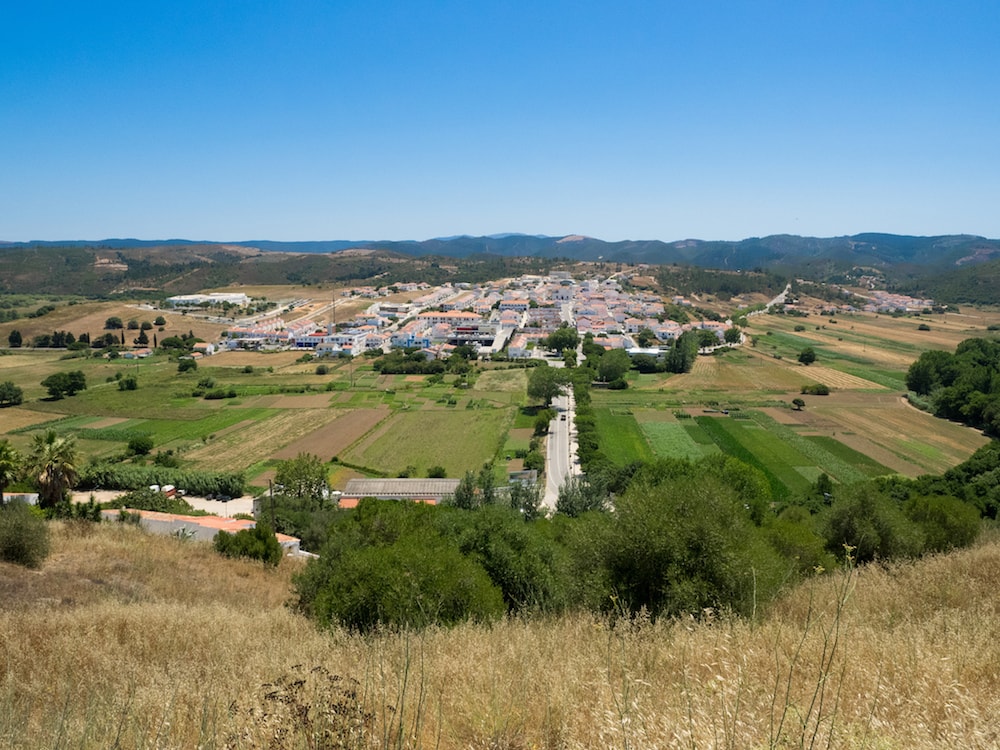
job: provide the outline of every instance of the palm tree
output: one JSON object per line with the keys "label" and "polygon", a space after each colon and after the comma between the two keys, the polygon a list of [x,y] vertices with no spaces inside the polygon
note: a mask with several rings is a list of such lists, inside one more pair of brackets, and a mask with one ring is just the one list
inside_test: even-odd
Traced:
{"label": "palm tree", "polygon": [[34,435],[31,452],[27,461],[28,472],[38,482],[40,497],[39,506],[46,508],[55,506],[76,482],[78,477],[76,466],[76,451],[75,440],[71,437],[60,436],[54,431],[50,430],[43,435]]}
{"label": "palm tree", "polygon": [[0,444],[0,506],[4,505],[4,499],[3,494],[7,487],[17,481],[20,473],[21,463],[21,457],[6,438]]}

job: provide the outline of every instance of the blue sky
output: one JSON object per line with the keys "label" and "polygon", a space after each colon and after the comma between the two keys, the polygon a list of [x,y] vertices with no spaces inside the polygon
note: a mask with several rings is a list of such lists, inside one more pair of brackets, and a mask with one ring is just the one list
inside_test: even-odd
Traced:
{"label": "blue sky", "polygon": [[998,2],[842,1],[651,2],[297,1],[49,2],[5,3],[0,13],[0,241],[119,238],[228,240],[417,239],[467,233],[585,234],[606,239],[733,239],[779,233],[827,236],[873,231],[913,234],[971,233],[1000,238],[1000,6]]}

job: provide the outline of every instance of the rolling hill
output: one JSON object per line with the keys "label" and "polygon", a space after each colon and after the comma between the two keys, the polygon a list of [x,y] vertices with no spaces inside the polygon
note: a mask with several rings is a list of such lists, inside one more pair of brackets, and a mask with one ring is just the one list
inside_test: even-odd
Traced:
{"label": "rolling hill", "polygon": [[[977,277],[977,269],[1000,263],[1000,241],[966,234],[926,237],[871,233],[829,238],[778,235],[734,241],[678,240],[626,240],[611,242],[580,235],[556,236],[503,234],[479,237],[459,236],[418,241],[331,241],[285,242],[259,240],[221,243],[183,240],[110,239],[95,241],[0,243],[0,291],[42,291],[99,295],[150,288],[175,293],[234,283],[284,282],[295,283],[380,279],[382,284],[409,278],[474,281],[515,264],[522,274],[533,265],[542,268],[556,261],[594,261],[686,265],[733,270],[763,269],[819,280],[842,280],[846,276],[869,272],[884,279],[889,286],[953,301],[974,301],[961,295]],[[990,284],[976,293],[976,301],[999,301]]]}

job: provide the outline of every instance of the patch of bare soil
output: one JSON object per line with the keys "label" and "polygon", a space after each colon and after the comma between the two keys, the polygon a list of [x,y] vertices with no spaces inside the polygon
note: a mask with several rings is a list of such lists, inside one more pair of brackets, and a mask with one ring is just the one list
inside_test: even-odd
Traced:
{"label": "patch of bare soil", "polygon": [[780,424],[791,426],[801,426],[803,423],[799,416],[802,412],[796,412],[785,409],[774,407],[766,407],[759,410]]}
{"label": "patch of bare soil", "polygon": [[390,414],[390,408],[383,406],[375,409],[359,409],[348,412],[316,430],[289,444],[273,455],[279,459],[290,459],[301,453],[309,453],[317,456],[324,461],[328,461],[343,452],[377,425]]}
{"label": "patch of bare soil", "polygon": [[327,393],[320,394],[286,395],[277,396],[271,405],[275,408],[286,409],[316,409],[330,406],[331,396]]}

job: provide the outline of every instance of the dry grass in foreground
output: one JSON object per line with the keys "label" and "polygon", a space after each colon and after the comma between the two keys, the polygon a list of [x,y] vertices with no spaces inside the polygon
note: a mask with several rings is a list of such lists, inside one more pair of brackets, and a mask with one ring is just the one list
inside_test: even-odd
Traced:
{"label": "dry grass in foreground", "polygon": [[364,637],[338,632],[323,634],[286,608],[293,562],[274,570],[218,558],[208,546],[145,535],[134,528],[101,527],[90,532],[66,525],[55,527],[54,553],[40,572],[0,566],[0,655],[6,672],[0,694],[0,748],[315,748],[360,747],[491,748],[802,748],[992,748],[1000,745],[1000,542],[914,564],[819,577],[786,596],[759,624],[717,619],[611,625],[583,615],[536,621]]}

